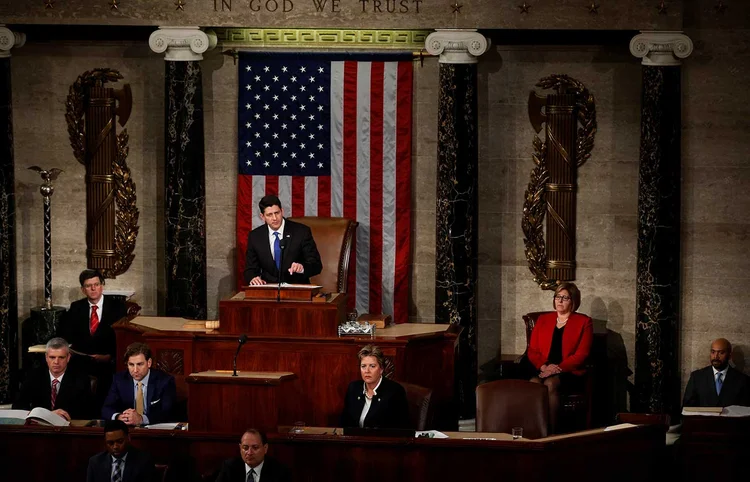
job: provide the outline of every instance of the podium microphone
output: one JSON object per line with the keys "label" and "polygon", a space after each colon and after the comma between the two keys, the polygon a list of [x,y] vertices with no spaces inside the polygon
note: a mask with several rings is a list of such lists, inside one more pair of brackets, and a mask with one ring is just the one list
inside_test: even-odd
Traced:
{"label": "podium microphone", "polygon": [[[279,274],[277,290],[277,302],[281,302],[280,295],[281,287],[283,276],[283,269],[279,268]],[[280,254],[279,267],[283,266],[283,255],[285,250],[286,244],[286,238],[280,240]]]}
{"label": "podium microphone", "polygon": [[231,376],[235,377],[238,376],[237,373],[237,358],[242,346],[246,343],[247,339],[247,335],[243,334],[239,337],[238,341],[238,345],[233,361],[233,375]]}

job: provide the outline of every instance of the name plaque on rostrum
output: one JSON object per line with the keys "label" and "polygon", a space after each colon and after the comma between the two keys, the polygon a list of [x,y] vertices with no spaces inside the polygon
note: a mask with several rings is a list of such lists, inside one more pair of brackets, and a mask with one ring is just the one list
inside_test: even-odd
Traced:
{"label": "name plaque on rostrum", "polygon": [[281,283],[280,287],[277,283],[271,284],[242,286],[246,300],[274,300],[311,302],[320,292],[321,286],[315,285]]}

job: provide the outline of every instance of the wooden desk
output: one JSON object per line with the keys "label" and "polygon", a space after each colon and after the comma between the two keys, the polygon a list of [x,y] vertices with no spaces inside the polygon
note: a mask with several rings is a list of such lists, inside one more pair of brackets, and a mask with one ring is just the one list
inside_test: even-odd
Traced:
{"label": "wooden desk", "polygon": [[306,301],[289,301],[245,300],[245,292],[240,292],[228,299],[220,300],[219,305],[220,333],[240,334],[304,336],[314,337],[319,336],[337,336],[337,327],[346,320],[346,294],[335,293],[324,303],[317,303]]}
{"label": "wooden desk", "polygon": [[[453,402],[454,362],[457,343],[457,327],[450,325],[420,324],[403,324],[377,331],[377,337],[295,336],[265,335],[249,334],[237,360],[238,369],[245,371],[282,371],[295,373],[299,379],[295,382],[298,404],[289,415],[293,420],[304,421],[307,425],[330,426],[338,424],[347,387],[350,382],[361,378],[356,354],[362,346],[371,343],[378,345],[386,357],[385,374],[390,378],[419,385],[433,389],[436,428],[455,429],[457,418]],[[231,368],[234,354],[237,347],[237,335],[191,327],[183,328],[183,319],[151,317],[137,317],[131,320],[122,320],[113,325],[116,333],[118,353],[123,353],[128,344],[137,341],[146,341],[152,349],[155,367],[175,375],[179,393],[186,393],[185,377],[193,372]]]}
{"label": "wooden desk", "polygon": [[[386,438],[355,437],[332,435],[331,428],[320,434],[269,434],[269,453],[292,468],[295,481],[317,482],[344,481],[358,482],[463,480],[474,482],[496,482],[500,480],[539,482],[657,481],[651,475],[656,464],[655,449],[664,445],[663,431],[658,426],[640,426],[608,432],[598,429],[568,436],[536,440],[507,440],[508,434],[459,433],[450,435],[503,439],[497,440]],[[85,480],[88,457],[104,449],[102,429],[0,426],[0,460],[4,482],[24,482],[40,480],[62,480],[59,475],[65,473],[65,480]],[[194,464],[201,475],[218,469],[223,459],[238,455],[239,430],[232,436],[187,431],[165,432],[138,429],[131,433],[133,444],[151,453],[158,463],[184,468]]]}
{"label": "wooden desk", "polygon": [[239,371],[237,377],[232,376],[232,371],[207,371],[190,374],[186,379],[188,387],[188,418],[192,430],[225,433],[235,433],[238,427],[254,427],[264,431],[275,431],[280,424],[293,424],[295,420],[293,416],[297,402],[296,391],[292,384],[297,377],[292,372],[245,372]]}
{"label": "wooden desk", "polygon": [[680,480],[702,482],[709,480],[729,481],[734,480],[746,480],[748,469],[747,457],[750,444],[750,417],[692,416],[684,416],[681,435],[677,443],[678,461],[682,470]]}

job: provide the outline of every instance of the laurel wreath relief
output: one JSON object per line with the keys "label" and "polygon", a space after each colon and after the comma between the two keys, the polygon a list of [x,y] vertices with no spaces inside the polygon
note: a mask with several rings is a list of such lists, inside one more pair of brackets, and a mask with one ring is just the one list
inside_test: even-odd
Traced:
{"label": "laurel wreath relief", "polygon": [[[134,250],[139,229],[138,224],[139,212],[136,206],[136,187],[126,161],[129,151],[127,129],[123,129],[117,136],[117,152],[113,162],[112,171],[115,182],[116,223],[115,228],[115,262],[113,268],[102,273],[106,277],[114,277],[127,271],[135,257]],[[121,80],[123,76],[115,69],[100,68],[82,73],[70,87],[66,102],[66,117],[70,142],[76,159],[85,167],[85,96],[88,87]]]}

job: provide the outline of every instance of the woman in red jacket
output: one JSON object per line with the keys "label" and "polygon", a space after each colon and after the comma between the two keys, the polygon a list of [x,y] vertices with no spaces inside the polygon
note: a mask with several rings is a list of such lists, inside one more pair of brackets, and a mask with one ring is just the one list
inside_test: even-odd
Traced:
{"label": "woman in red jacket", "polygon": [[554,312],[545,313],[539,317],[533,329],[527,353],[528,359],[539,372],[529,380],[536,383],[543,383],[548,387],[551,430],[554,434],[560,403],[560,387],[573,387],[582,385],[582,376],[585,372],[584,363],[589,354],[593,337],[593,325],[590,317],[575,312],[580,305],[580,292],[574,283],[563,282],[556,288],[553,300]]}

